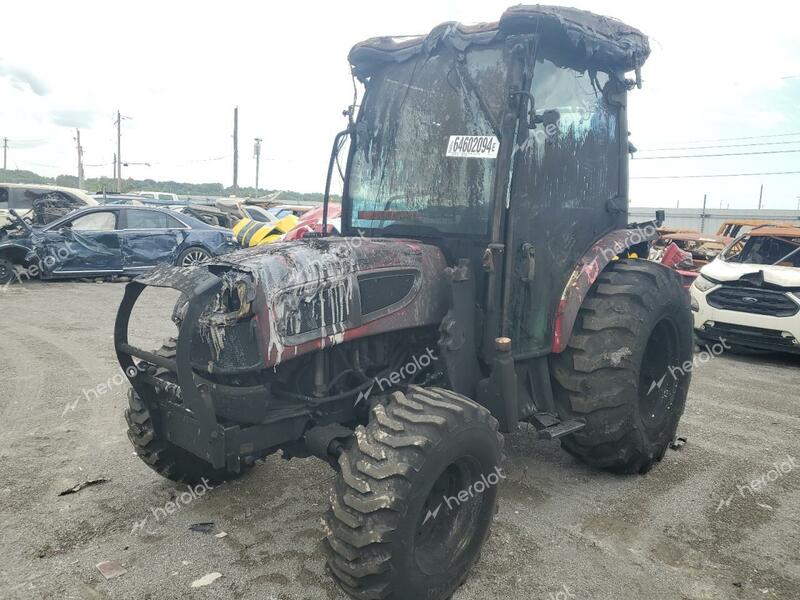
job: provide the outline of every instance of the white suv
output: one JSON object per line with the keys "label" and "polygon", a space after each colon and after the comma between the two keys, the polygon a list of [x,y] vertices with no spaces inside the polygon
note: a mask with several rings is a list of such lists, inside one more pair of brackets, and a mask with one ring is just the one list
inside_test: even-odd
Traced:
{"label": "white suv", "polygon": [[712,262],[704,267],[690,289],[695,331],[700,339],[713,342],[723,339],[732,346],[747,349],[800,353],[800,227],[789,227],[765,225],[754,229],[736,239]]}
{"label": "white suv", "polygon": [[31,216],[34,206],[38,202],[48,201],[58,208],[55,215],[49,215],[51,220],[58,216],[63,216],[67,211],[90,206],[96,206],[98,202],[86,194],[83,190],[58,186],[34,184],[22,184],[0,183],[0,226],[6,225],[9,221],[9,210],[15,210],[20,217]]}

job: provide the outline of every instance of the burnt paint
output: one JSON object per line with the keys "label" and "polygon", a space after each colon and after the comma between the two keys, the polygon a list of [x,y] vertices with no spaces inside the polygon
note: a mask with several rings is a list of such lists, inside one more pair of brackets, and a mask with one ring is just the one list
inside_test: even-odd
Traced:
{"label": "burnt paint", "polygon": [[605,267],[619,254],[644,241],[654,240],[657,234],[654,226],[650,229],[629,229],[613,231],[595,243],[591,248],[580,260],[571,272],[567,284],[559,301],[555,312],[551,351],[556,354],[562,352],[568,344],[578,312],[589,290]]}
{"label": "burnt paint", "polygon": [[[316,240],[280,243],[248,249],[218,260],[211,267],[211,271],[223,271],[223,293],[241,283],[252,288],[252,310],[265,367],[273,367],[286,360],[361,337],[439,323],[447,309],[447,285],[441,275],[446,267],[444,256],[438,248],[412,240],[345,238],[326,238]],[[418,279],[408,295],[383,315],[367,321],[363,320],[358,275],[376,273],[414,272]],[[297,332],[287,325],[296,320],[300,302],[318,306],[321,326],[313,330]],[[224,345],[225,327],[221,325],[213,337]],[[334,309],[321,312],[325,302],[336,302]]]}

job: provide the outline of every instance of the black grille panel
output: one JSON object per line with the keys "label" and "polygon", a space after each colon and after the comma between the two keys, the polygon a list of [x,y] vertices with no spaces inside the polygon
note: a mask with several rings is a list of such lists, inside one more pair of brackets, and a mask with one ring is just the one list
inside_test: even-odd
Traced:
{"label": "black grille panel", "polygon": [[785,336],[779,331],[725,323],[715,322],[714,326],[707,326],[702,330],[697,331],[699,337],[710,343],[723,342],[741,346],[772,351],[780,351],[800,354],[800,345],[796,344],[794,338]]}
{"label": "black grille panel", "polygon": [[730,287],[724,286],[709,294],[707,298],[708,304],[715,308],[762,315],[781,317],[788,317],[797,314],[800,310],[800,306],[785,293],[777,291],[756,288],[742,287]]}

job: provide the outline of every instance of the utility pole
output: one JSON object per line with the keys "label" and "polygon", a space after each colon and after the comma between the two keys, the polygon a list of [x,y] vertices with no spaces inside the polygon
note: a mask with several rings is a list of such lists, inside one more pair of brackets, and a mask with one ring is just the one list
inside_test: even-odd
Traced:
{"label": "utility pole", "polygon": [[80,130],[76,128],[76,140],[77,144],[78,164],[78,188],[81,189],[83,188],[84,175],[83,160],[83,149],[81,145],[80,134]]}
{"label": "utility pole", "polygon": [[234,194],[238,195],[238,105],[234,110],[233,148],[233,188]]}
{"label": "utility pole", "polygon": [[117,176],[117,155],[118,154],[114,153],[113,158],[113,179],[116,180]]}
{"label": "utility pole", "polygon": [[758,209],[761,210],[762,208],[763,188],[765,187],[761,183],[759,197]]}
{"label": "utility pole", "polygon": [[122,178],[121,171],[122,162],[121,153],[121,117],[120,112],[118,109],[116,122],[117,128],[117,157],[116,166],[117,164],[116,173],[116,189],[117,193],[121,193],[121,182]]}
{"label": "utility pole", "polygon": [[704,233],[704,229],[706,216],[706,212],[707,194],[704,194],[703,205],[701,216],[701,233]]}
{"label": "utility pole", "polygon": [[3,141],[3,170],[5,171],[7,167],[7,156],[8,142],[8,138],[4,136]]}
{"label": "utility pole", "polygon": [[260,158],[261,142],[264,141],[260,138],[254,138],[255,143],[254,146],[254,156],[256,160],[256,165],[255,188],[255,194],[258,198],[259,182],[259,174]]}

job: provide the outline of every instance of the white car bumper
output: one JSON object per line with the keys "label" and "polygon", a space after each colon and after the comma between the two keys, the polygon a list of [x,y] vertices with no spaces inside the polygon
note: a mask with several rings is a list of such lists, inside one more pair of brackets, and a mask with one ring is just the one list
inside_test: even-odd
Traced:
{"label": "white car bumper", "polygon": [[[734,345],[766,350],[800,353],[800,292],[788,293],[787,298],[796,304],[798,309],[792,316],[775,316],[754,312],[763,308],[745,308],[745,310],[730,310],[713,306],[709,302],[709,297],[723,286],[717,285],[704,292],[697,289],[696,285],[692,285],[690,289],[695,330],[699,338],[709,341],[717,341],[721,338]],[[754,300],[750,306],[755,307],[765,301],[756,293],[743,296]],[[720,304],[719,300],[711,300],[716,304]]]}

